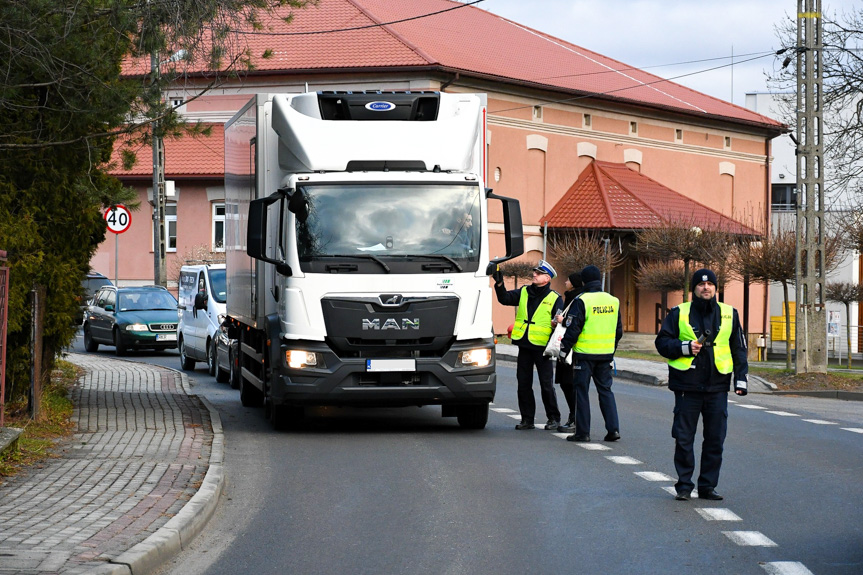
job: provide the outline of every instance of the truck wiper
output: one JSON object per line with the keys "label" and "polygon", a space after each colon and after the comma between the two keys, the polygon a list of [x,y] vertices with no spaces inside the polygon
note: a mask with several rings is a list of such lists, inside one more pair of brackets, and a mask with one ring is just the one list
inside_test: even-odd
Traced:
{"label": "truck wiper", "polygon": [[338,255],[316,256],[319,257],[338,258],[343,257],[347,258],[364,259],[371,260],[379,264],[386,272],[386,273],[390,273],[391,271],[390,267],[382,260],[378,257],[374,255],[368,254],[338,254]]}
{"label": "truck wiper", "polygon": [[[460,272],[463,271],[461,266],[455,260],[448,256],[443,254],[414,254],[410,257],[419,257],[435,259],[441,259],[446,261],[454,267]],[[422,269],[432,269],[432,265],[424,265]]]}

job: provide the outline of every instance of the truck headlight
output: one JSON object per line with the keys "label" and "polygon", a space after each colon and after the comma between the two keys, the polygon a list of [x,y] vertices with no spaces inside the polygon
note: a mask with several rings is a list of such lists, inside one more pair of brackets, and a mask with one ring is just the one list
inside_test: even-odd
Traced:
{"label": "truck headlight", "polygon": [[135,331],[144,332],[149,331],[148,325],[139,323],[129,324],[124,328],[128,331]]}
{"label": "truck headlight", "polygon": [[492,350],[488,348],[484,348],[480,349],[475,349],[461,352],[456,363],[456,367],[484,367],[489,365],[492,354]]}
{"label": "truck headlight", "polygon": [[324,367],[323,356],[320,354],[313,352],[309,352],[302,350],[286,350],[286,361],[289,367],[297,369],[302,368],[311,368]]}

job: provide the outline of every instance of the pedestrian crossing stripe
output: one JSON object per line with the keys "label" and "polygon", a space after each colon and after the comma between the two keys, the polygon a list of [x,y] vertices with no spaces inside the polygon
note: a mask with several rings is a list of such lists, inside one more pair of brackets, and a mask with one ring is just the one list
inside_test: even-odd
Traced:
{"label": "pedestrian crossing stripe", "polygon": [[739,407],[747,409],[762,410],[766,409],[767,408],[761,406],[749,404],[738,404]]}
{"label": "pedestrian crossing stripe", "polygon": [[742,521],[742,518],[737,515],[727,508],[696,508],[696,510],[705,520],[712,521]]}
{"label": "pedestrian crossing stripe", "polygon": [[856,433],[863,434],[863,428],[840,428],[846,431],[848,431]]}
{"label": "pedestrian crossing stripe", "polygon": [[799,417],[799,415],[797,414],[787,412],[783,411],[777,411],[769,410],[765,412],[768,413],[779,416],[788,417]]}
{"label": "pedestrian crossing stripe", "polygon": [[777,544],[761,533],[757,531],[723,531],[722,533],[737,545],[744,546],[774,547],[778,546]]}
{"label": "pedestrian crossing stripe", "polygon": [[645,480],[653,482],[670,481],[675,481],[672,477],[660,472],[644,471],[646,472],[635,472],[635,474]]}
{"label": "pedestrian crossing stripe", "polygon": [[508,414],[513,413],[517,413],[513,410],[508,408],[501,408],[495,407],[490,409],[498,413],[504,413]]}
{"label": "pedestrian crossing stripe", "polygon": [[837,423],[823,420],[813,419],[803,419],[803,421],[811,423],[818,425],[837,425]]}
{"label": "pedestrian crossing stripe", "polygon": [[770,575],[813,575],[813,573],[809,570],[800,562],[784,561],[777,562],[770,562],[761,564],[765,571]]}
{"label": "pedestrian crossing stripe", "polygon": [[638,465],[642,463],[642,462],[634,458],[627,456],[606,456],[607,459],[615,463],[625,465]]}

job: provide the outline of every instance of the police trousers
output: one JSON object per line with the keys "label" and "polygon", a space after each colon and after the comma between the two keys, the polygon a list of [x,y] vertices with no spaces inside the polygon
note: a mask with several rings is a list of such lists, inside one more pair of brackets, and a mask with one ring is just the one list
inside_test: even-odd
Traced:
{"label": "police trousers", "polygon": [[695,486],[692,480],[695,465],[694,444],[699,417],[702,417],[703,435],[698,482],[698,491],[714,489],[718,483],[722,458],[724,441],[727,433],[727,392],[705,392],[675,391],[674,419],[672,429],[672,437],[676,440],[674,462],[679,479],[675,486],[678,491],[692,491]]}
{"label": "police trousers", "polygon": [[552,359],[543,355],[544,348],[535,348],[519,347],[518,352],[516,374],[518,384],[517,393],[520,414],[523,420],[534,421],[536,408],[536,404],[533,389],[533,370],[535,366],[538,375],[542,400],[548,420],[560,421],[560,414],[553,382],[553,368]]}

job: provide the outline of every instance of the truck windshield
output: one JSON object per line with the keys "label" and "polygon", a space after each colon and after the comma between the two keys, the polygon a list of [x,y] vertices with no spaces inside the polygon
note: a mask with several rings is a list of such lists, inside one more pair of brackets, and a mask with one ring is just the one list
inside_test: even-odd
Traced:
{"label": "truck windshield", "polygon": [[308,201],[309,215],[304,222],[297,221],[296,233],[300,261],[310,261],[321,258],[369,255],[379,258],[414,256],[442,256],[440,259],[478,261],[480,236],[480,190],[478,185],[464,185],[412,184],[356,184],[310,185],[300,188]]}

